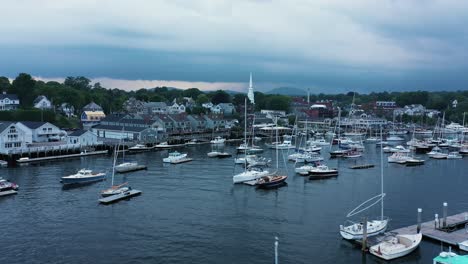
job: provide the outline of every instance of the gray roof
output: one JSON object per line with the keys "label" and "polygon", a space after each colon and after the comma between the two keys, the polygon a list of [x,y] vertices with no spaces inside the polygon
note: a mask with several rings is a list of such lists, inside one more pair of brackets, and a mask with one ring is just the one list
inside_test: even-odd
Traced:
{"label": "gray roof", "polygon": [[102,107],[96,104],[95,102],[92,102],[83,107],[83,111],[103,111]]}
{"label": "gray roof", "polygon": [[6,128],[10,126],[13,122],[9,121],[0,121],[0,132],[4,131]]}
{"label": "gray roof", "polygon": [[20,123],[31,129],[35,129],[38,128],[43,125],[47,123],[45,122],[28,121],[20,121]]}
{"label": "gray roof", "polygon": [[148,107],[153,107],[166,108],[167,106],[168,105],[164,102],[147,102],[143,104],[145,105],[143,106]]}
{"label": "gray roof", "polygon": [[124,126],[120,126],[106,125],[98,124],[100,125],[93,126],[92,129],[99,129],[115,131],[120,131],[137,132],[141,132],[149,128],[147,127],[142,127]]}
{"label": "gray roof", "polygon": [[86,133],[87,132],[89,131],[86,130],[76,130],[74,131],[70,134],[67,136],[71,136],[78,137]]}
{"label": "gray roof", "polygon": [[4,93],[0,94],[0,100],[2,100],[6,98],[10,99],[11,100],[18,100],[18,98],[16,94],[2,94]]}
{"label": "gray roof", "polygon": [[37,104],[38,103],[44,98],[48,100],[46,96],[42,95],[41,95],[37,97],[36,98],[33,102],[33,104]]}

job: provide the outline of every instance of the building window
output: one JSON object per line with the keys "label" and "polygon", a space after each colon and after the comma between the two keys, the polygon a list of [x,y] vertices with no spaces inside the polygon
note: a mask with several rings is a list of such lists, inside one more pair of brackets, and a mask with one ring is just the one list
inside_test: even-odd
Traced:
{"label": "building window", "polygon": [[21,147],[21,142],[16,142],[15,144],[14,142],[14,147]]}

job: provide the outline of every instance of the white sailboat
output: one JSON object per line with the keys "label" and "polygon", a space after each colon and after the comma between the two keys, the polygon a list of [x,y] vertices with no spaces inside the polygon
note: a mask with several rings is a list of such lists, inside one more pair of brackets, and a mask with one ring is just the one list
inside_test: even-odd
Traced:
{"label": "white sailboat", "polygon": [[105,190],[101,191],[101,196],[106,197],[110,196],[124,193],[132,189],[128,186],[127,185],[126,187],[127,183],[124,183],[120,185],[114,185],[114,179],[115,173],[116,163],[118,152],[118,150],[120,143],[119,144],[115,150],[113,164],[112,168],[111,187]]}
{"label": "white sailboat", "polygon": [[[340,225],[340,232],[341,236],[345,239],[352,240],[362,239],[364,234],[364,230],[363,225],[366,224],[368,237],[377,235],[386,231],[389,219],[385,218],[383,214],[384,210],[384,201],[385,193],[383,192],[384,188],[383,175],[383,153],[381,149],[381,193],[378,195],[373,197],[361,204],[350,212],[346,217],[351,217],[364,211],[373,206],[379,202],[381,203],[381,215],[378,219],[371,220],[366,223],[347,221],[344,225]],[[382,127],[380,133],[382,136]]]}

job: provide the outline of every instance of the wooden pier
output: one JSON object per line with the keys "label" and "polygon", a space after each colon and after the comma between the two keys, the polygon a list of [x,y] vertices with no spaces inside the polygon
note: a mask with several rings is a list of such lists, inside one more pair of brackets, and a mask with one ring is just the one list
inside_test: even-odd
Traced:
{"label": "wooden pier", "polygon": [[100,150],[102,151],[97,151],[83,152],[75,154],[71,154],[54,156],[50,156],[34,158],[21,158],[15,161],[19,164],[22,164],[36,162],[48,161],[53,160],[69,158],[81,157],[93,155],[107,154],[109,152],[106,150]]}
{"label": "wooden pier", "polygon": [[372,168],[375,166],[372,164],[364,164],[360,165],[355,165],[350,167],[350,169],[363,169]]}
{"label": "wooden pier", "polygon": [[[455,215],[447,216],[445,227],[443,223],[443,218],[439,218],[439,224],[436,226],[435,220],[421,223],[421,231],[423,238],[430,239],[454,246],[458,246],[458,244],[468,239],[468,233],[464,225],[468,223],[468,212],[457,214]],[[400,228],[387,232],[384,234],[367,238],[366,247],[368,248],[381,242],[387,235],[408,234],[413,234],[417,233],[417,224]],[[357,243],[362,244],[362,241],[356,241]]]}

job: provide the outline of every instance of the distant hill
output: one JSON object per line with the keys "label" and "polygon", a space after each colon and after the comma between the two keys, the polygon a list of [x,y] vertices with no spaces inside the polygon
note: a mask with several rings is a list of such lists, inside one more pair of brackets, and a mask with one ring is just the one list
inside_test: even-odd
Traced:
{"label": "distant hill", "polygon": [[298,88],[290,87],[279,87],[266,92],[268,94],[276,94],[294,96],[303,96],[307,94],[306,90]]}

